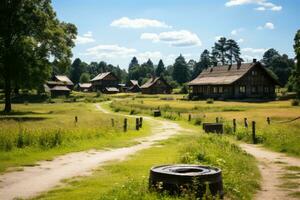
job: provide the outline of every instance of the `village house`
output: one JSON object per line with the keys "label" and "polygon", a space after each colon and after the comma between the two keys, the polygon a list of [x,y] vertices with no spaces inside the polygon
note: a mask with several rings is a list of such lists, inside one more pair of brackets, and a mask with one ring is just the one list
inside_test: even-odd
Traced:
{"label": "village house", "polygon": [[113,73],[111,72],[104,72],[106,73],[101,73],[99,74],[90,81],[92,85],[92,89],[95,91],[100,91],[104,93],[110,92],[114,92],[119,91],[118,87],[119,81],[118,77]]}
{"label": "village house", "polygon": [[142,94],[168,94],[172,93],[172,88],[163,77],[152,77],[144,84],[140,87],[141,89]]}
{"label": "village house", "polygon": [[137,80],[130,80],[127,86],[127,91],[130,92],[136,93],[141,91],[139,84]]}
{"label": "village house", "polygon": [[56,85],[52,87],[50,87],[46,84],[44,84],[44,88],[45,92],[50,94],[52,96],[50,97],[66,96],[66,97],[70,95],[70,91],[71,91],[67,86],[63,85]]}
{"label": "village house", "polygon": [[188,85],[191,89],[191,96],[196,96],[200,98],[228,99],[256,98],[260,98],[271,99],[275,98],[275,86],[280,84],[279,83],[262,64],[254,59],[252,63],[240,63],[232,65],[227,65],[221,66],[211,67],[205,70],[195,79],[188,83]]}
{"label": "village house", "polygon": [[61,82],[65,84],[63,85],[65,85],[70,89],[72,90],[74,86],[73,82],[66,76],[64,75],[56,75],[52,77],[52,81],[57,82]]}
{"label": "village house", "polygon": [[80,91],[84,92],[88,92],[92,91],[92,84],[90,83],[79,83],[78,86],[77,90],[78,89]]}

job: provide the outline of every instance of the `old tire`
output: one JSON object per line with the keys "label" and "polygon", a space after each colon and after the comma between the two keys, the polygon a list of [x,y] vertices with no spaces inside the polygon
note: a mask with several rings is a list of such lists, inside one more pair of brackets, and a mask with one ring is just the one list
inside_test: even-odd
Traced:
{"label": "old tire", "polygon": [[150,172],[149,183],[149,187],[154,189],[158,191],[166,191],[170,194],[180,195],[184,191],[189,190],[193,190],[197,197],[202,198],[204,194],[206,194],[208,187],[212,196],[218,196],[223,198],[224,192],[223,193],[222,175],[221,170],[217,168],[207,166],[191,165],[180,164],[178,165],[166,165],[158,166],[151,168]]}

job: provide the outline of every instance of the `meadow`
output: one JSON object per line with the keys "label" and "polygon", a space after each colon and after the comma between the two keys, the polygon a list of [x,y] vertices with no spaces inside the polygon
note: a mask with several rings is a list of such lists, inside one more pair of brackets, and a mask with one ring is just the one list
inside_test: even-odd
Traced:
{"label": "meadow", "polygon": [[[153,111],[154,110],[158,109],[162,111],[162,117],[172,120],[183,121],[188,121],[189,115],[191,115],[191,119],[190,123],[197,125],[201,125],[205,122],[215,122],[217,118],[225,124],[225,133],[233,136],[238,140],[242,140],[250,143],[252,142],[251,131],[251,125],[252,121],[256,121],[257,142],[261,143],[267,147],[280,152],[284,152],[296,156],[300,156],[300,120],[290,121],[300,116],[300,106],[292,106],[290,101],[253,102],[216,101],[209,102],[205,101],[186,101],[183,96],[175,95],[162,95],[150,98],[146,96],[140,99],[138,95],[122,99],[116,99],[112,102],[111,106],[114,111],[121,111],[131,113],[140,113],[152,115]],[[233,119],[236,119],[237,127],[237,131],[233,134]],[[247,118],[248,124],[248,128],[245,128],[244,123],[244,118]],[[267,117],[270,117],[270,124],[267,123]]]}
{"label": "meadow", "polygon": [[[135,120],[128,117],[128,130],[125,134],[123,131],[123,124],[124,118],[116,115],[105,114],[97,110],[95,104],[82,102],[80,103],[37,103],[13,104],[14,111],[8,115],[0,114],[0,173],[6,170],[10,167],[27,166],[34,165],[37,160],[50,160],[55,156],[70,152],[79,151],[90,149],[99,149],[107,147],[115,147],[126,146],[134,144],[131,138],[140,137],[149,134],[149,128],[146,123],[140,131],[135,131]],[[114,126],[112,127],[111,119],[114,119]],[[75,121],[75,116],[77,116],[77,124]]]}

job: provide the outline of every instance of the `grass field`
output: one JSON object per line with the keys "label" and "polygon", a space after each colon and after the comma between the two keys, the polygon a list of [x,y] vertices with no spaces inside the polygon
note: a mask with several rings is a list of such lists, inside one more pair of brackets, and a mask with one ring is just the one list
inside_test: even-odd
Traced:
{"label": "grass field", "polygon": [[[284,152],[296,156],[300,156],[300,120],[286,123],[279,123],[284,121],[288,121],[300,116],[300,106],[291,106],[290,101],[276,101],[259,103],[215,101],[212,103],[208,103],[205,101],[189,101],[181,100],[183,96],[158,96],[150,98],[147,95],[142,98],[138,98],[138,96],[122,99],[115,99],[111,105],[114,111],[122,111],[130,113],[137,113],[152,114],[153,109],[161,109],[163,118],[188,121],[188,115],[191,114],[193,123],[200,125],[204,122],[215,122],[217,117],[226,124],[225,129],[228,133],[232,134],[232,124],[233,119],[237,119],[237,132],[233,135],[239,140],[243,140],[247,142],[252,142],[251,137],[251,122],[255,120],[258,139],[259,142],[272,149],[280,152]],[[249,126],[248,130],[244,128],[244,118],[247,118]],[[271,122],[270,126],[267,124],[266,118],[270,116]]]}
{"label": "grass field", "polygon": [[223,174],[224,188],[227,198],[234,199],[252,199],[253,194],[259,186],[260,176],[254,158],[245,153],[232,142],[230,138],[183,133],[183,135],[161,142],[158,146],[139,152],[126,161],[119,163],[109,163],[105,166],[97,169],[91,177],[82,177],[66,180],[66,186],[52,191],[41,196],[35,199],[97,199],[101,200],[112,199],[129,199],[133,200],[142,199],[171,199],[195,199],[189,192],[179,197],[158,194],[148,190],[148,183],[149,169],[154,165],[178,163],[193,163],[218,166],[223,170]]}
{"label": "grass field", "polygon": [[[123,131],[123,122],[124,118],[114,115],[104,114],[96,110],[95,104],[87,103],[57,103],[53,104],[17,104],[13,105],[14,111],[9,115],[0,115],[0,173],[10,167],[15,167],[25,165],[32,165],[39,160],[49,160],[58,155],[70,152],[78,151],[95,148],[96,149],[107,147],[114,147],[127,146],[133,144],[132,138],[139,137],[149,134],[149,128],[147,124],[139,131],[135,131],[135,123],[134,119],[128,119],[128,130],[125,134]],[[115,119],[114,127],[112,127],[111,119]],[[78,122],[75,124],[75,116],[78,116]]]}

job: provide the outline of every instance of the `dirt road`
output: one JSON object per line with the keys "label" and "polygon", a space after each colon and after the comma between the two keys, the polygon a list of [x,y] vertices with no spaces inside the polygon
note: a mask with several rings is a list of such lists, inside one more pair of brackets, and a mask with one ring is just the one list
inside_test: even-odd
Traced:
{"label": "dirt road", "polygon": [[[241,144],[240,146],[247,152],[255,157],[258,161],[261,174],[262,178],[261,186],[261,190],[256,194],[255,199],[260,200],[280,200],[299,199],[299,197],[292,197],[290,194],[298,192],[300,193],[300,182],[299,171],[294,171],[287,168],[292,166],[300,168],[300,159],[287,156],[285,154],[269,151],[262,147],[256,145],[248,144]],[[291,177],[290,179],[286,177]]]}
{"label": "dirt road", "polygon": [[[158,120],[149,117],[145,117],[146,120],[153,124],[152,132],[151,136],[138,139],[139,144],[129,147],[107,150],[103,151],[93,150],[82,152],[71,153],[66,155],[60,156],[51,161],[42,161],[37,163],[37,166],[31,167],[24,167],[23,171],[10,172],[0,176],[0,200],[10,200],[16,198],[28,198],[36,196],[43,192],[47,191],[59,185],[63,179],[71,178],[77,176],[89,175],[92,171],[94,169],[104,164],[108,161],[118,160],[119,161],[123,160],[139,151],[150,147],[157,142],[163,140],[167,139],[183,130],[179,125],[173,122]],[[95,107],[100,111],[107,113],[109,113],[98,104]]]}

